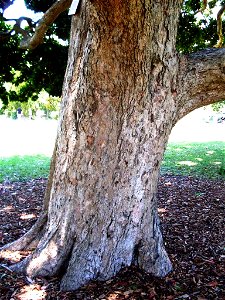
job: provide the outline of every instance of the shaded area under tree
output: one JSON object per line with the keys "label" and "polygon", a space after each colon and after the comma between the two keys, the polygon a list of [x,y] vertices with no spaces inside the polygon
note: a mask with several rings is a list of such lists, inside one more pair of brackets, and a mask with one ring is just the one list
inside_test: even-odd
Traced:
{"label": "shaded area under tree", "polygon": [[[25,276],[12,273],[2,266],[10,261],[2,258],[0,268],[1,279],[0,288],[0,299],[9,300],[13,294],[15,299],[19,299],[19,295],[34,292],[42,299],[120,299],[196,299],[223,299],[224,273],[223,232],[224,228],[223,221],[225,186],[224,181],[212,181],[189,177],[164,175],[159,180],[159,212],[161,216],[164,238],[169,255],[173,263],[174,271],[162,280],[147,275],[135,268],[126,269],[113,279],[103,283],[93,282],[78,291],[70,293],[59,292],[59,278],[55,277],[50,279],[38,278],[31,283]],[[20,182],[6,185],[0,184],[0,203],[1,207],[0,220],[1,245],[14,240],[20,236],[31,227],[39,214],[46,184],[45,178],[26,182]],[[18,252],[10,257],[18,260],[25,256],[27,252]]]}

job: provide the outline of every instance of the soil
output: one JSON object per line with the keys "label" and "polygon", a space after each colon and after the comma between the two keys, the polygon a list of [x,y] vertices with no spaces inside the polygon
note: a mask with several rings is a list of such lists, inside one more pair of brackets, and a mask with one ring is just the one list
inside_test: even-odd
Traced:
{"label": "soil", "polygon": [[[56,299],[60,300],[77,299],[99,299],[103,300],[126,299],[146,299],[150,300],[163,299],[171,300],[180,299],[202,300],[217,299],[225,299],[225,286],[224,277],[225,273],[224,232],[225,181],[215,181],[191,177],[164,175],[159,179],[159,213],[161,217],[161,224],[166,247],[174,267],[173,271],[166,277],[161,279],[153,277],[135,267],[125,268],[114,278],[105,282],[92,282],[88,285],[74,292],[60,292],[59,285],[60,278],[37,278],[33,280],[23,275],[19,275],[11,272],[8,266],[26,256],[28,252],[19,252],[9,253],[0,259],[0,300],[27,300]],[[33,224],[41,211],[42,201],[46,185],[46,179],[39,179],[22,182],[0,184],[0,246],[15,240],[26,232]]]}

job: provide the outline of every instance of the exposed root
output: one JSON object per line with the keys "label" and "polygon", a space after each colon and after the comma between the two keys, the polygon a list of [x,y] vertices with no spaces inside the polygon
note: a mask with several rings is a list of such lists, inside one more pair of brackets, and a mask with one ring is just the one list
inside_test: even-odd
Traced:
{"label": "exposed root", "polygon": [[30,250],[35,249],[41,239],[44,235],[45,231],[45,227],[47,220],[48,208],[50,196],[51,186],[52,188],[53,175],[55,166],[56,150],[56,145],[53,152],[50,168],[50,171],[44,199],[43,204],[43,211],[36,222],[29,231],[20,238],[19,239],[0,248],[0,254],[2,250],[3,251],[7,250],[14,251]]}
{"label": "exposed root", "polygon": [[21,273],[25,274],[31,278],[34,278],[38,276],[45,277],[54,276],[60,273],[67,264],[66,262],[69,260],[68,256],[70,256],[72,245],[73,247],[73,239],[71,238],[60,242],[61,236],[60,228],[57,226],[51,231],[46,230],[44,234],[41,238],[37,246],[33,252],[28,256],[26,258],[10,267],[11,270],[17,273]]}
{"label": "exposed root", "polygon": [[162,235],[160,229],[160,222],[157,213],[155,213],[153,224],[153,234],[148,236],[143,233],[143,237],[142,243],[139,248],[138,251],[137,265],[148,273],[149,273],[157,277],[163,277],[167,275],[172,269],[172,265],[164,246],[163,241]]}
{"label": "exposed root", "polygon": [[54,150],[52,156],[50,166],[50,170],[48,178],[47,186],[46,187],[45,194],[43,202],[43,211],[47,212],[48,210],[49,203],[51,190],[53,181],[53,176],[55,168],[56,158],[57,143],[55,142]]}

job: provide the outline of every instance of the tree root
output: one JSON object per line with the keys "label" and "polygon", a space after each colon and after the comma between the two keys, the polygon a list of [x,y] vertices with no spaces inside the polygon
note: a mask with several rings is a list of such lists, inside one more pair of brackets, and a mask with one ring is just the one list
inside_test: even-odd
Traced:
{"label": "tree root", "polygon": [[36,247],[38,243],[43,235],[44,228],[47,220],[47,214],[45,211],[38,219],[31,229],[19,239],[0,248],[0,253],[5,250],[14,251],[31,250]]}

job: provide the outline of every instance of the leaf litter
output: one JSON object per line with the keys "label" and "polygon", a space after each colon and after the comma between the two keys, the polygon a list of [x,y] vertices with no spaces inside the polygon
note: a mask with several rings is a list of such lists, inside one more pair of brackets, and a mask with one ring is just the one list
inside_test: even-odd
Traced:
{"label": "leaf litter", "polygon": [[[156,278],[135,267],[125,268],[114,278],[105,282],[93,282],[74,292],[61,292],[59,286],[60,278],[37,278],[33,280],[23,275],[11,272],[7,265],[13,262],[19,261],[27,255],[26,251],[18,251],[12,255],[0,260],[0,300],[35,300],[54,299],[59,300],[82,299],[87,300],[91,299],[100,300],[128,299],[133,300],[145,299],[152,300],[162,299],[169,300],[180,300],[185,299],[198,300],[225,299],[225,258],[224,231],[225,185],[224,181],[202,179],[189,176],[182,176],[162,175],[159,180],[158,209],[161,220],[161,226],[167,251],[173,264],[173,271],[164,278]],[[47,183],[46,179],[35,179],[27,182],[6,182],[0,185],[0,246],[13,241],[25,233],[34,223],[41,211],[42,201]]]}

